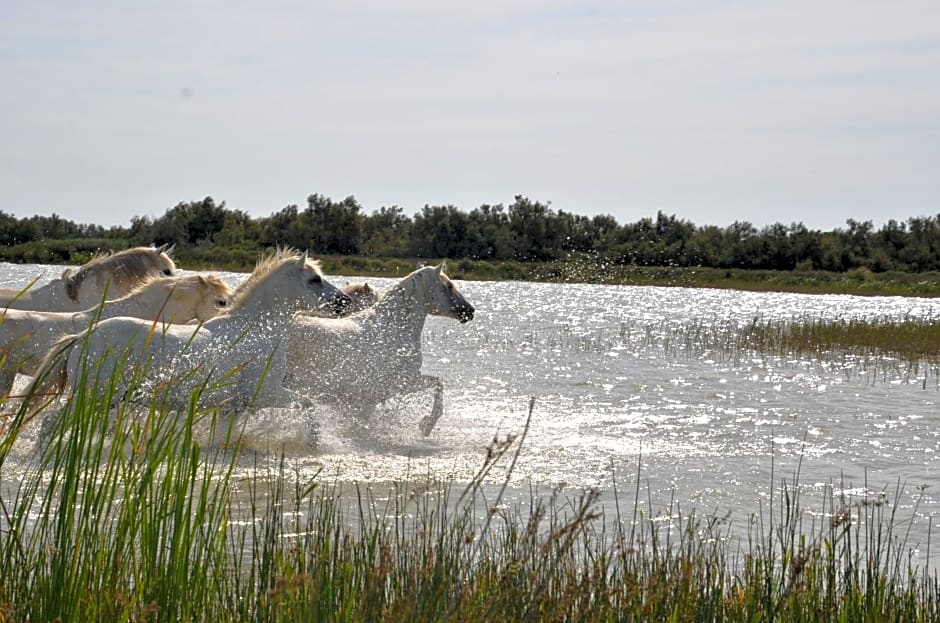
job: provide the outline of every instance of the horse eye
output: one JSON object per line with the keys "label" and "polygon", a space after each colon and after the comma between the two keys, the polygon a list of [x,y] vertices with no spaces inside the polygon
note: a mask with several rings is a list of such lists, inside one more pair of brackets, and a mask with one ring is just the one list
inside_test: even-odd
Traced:
{"label": "horse eye", "polygon": [[312,284],[318,284],[322,282],[322,278],[318,275],[315,275],[309,279],[309,283]]}
{"label": "horse eye", "polygon": [[217,300],[216,305],[219,307],[224,307],[227,305],[227,301],[224,299],[219,299],[221,300]]}
{"label": "horse eye", "polygon": [[168,268],[167,268],[162,271],[165,276],[172,276],[172,271]]}

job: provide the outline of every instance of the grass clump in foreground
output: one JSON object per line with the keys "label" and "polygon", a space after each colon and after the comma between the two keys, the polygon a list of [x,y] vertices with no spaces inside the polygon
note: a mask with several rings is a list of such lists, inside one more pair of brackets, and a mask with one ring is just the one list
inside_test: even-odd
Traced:
{"label": "grass clump in foreground", "polygon": [[[142,413],[120,407],[106,417],[117,382],[88,372],[55,417],[52,433],[23,470],[14,451],[32,425],[22,409],[6,423],[0,446],[1,501],[0,518],[0,621],[705,621],[936,621],[940,615],[940,585],[929,569],[918,567],[885,498],[849,500],[830,494],[821,512],[806,525],[795,480],[782,485],[778,499],[738,537],[721,521],[672,508],[656,518],[639,509],[639,472],[633,485],[633,509],[601,509],[592,490],[573,496],[533,494],[526,505],[503,505],[504,488],[484,485],[498,470],[510,475],[527,434],[494,440],[477,475],[457,494],[456,484],[431,480],[420,485],[399,482],[388,492],[357,485],[352,492],[293,474],[285,461],[241,456],[236,433],[212,409],[201,410],[197,391],[186,413],[170,414],[158,395]],[[254,464],[247,477],[236,477],[236,468]]]}

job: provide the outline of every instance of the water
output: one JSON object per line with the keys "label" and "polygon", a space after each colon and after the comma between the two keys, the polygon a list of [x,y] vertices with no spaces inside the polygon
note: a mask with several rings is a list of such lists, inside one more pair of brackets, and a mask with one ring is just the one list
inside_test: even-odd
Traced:
{"label": "water", "polygon": [[[431,394],[407,398],[383,408],[378,419],[368,425],[343,421],[327,409],[268,412],[248,416],[249,446],[273,458],[284,448],[292,467],[303,473],[348,482],[375,483],[437,476],[467,482],[482,464],[485,449],[494,437],[522,431],[531,397],[536,399],[531,426],[512,478],[508,501],[528,499],[531,484],[541,490],[601,488],[603,504],[612,504],[614,478],[632,506],[638,465],[641,471],[641,503],[656,515],[675,499],[683,511],[726,513],[739,526],[766,504],[781,480],[798,471],[805,504],[812,505],[829,485],[859,494],[885,491],[902,518],[913,518],[909,543],[923,558],[929,523],[940,529],[940,389],[935,371],[913,375],[905,367],[871,360],[821,361],[795,356],[772,358],[745,353],[732,357],[685,338],[691,327],[729,328],[755,320],[940,317],[940,300],[894,297],[823,296],[700,289],[459,281],[458,286],[477,311],[473,321],[463,326],[450,319],[430,318],[424,333],[424,372],[445,379],[445,414],[429,438],[419,435],[416,423],[431,407]],[[61,274],[62,267],[0,265],[0,286],[24,285],[42,270],[49,277]],[[394,280],[367,278],[371,285],[387,288]],[[223,274],[234,286],[246,275]],[[340,285],[357,279],[337,277],[331,280]]]}

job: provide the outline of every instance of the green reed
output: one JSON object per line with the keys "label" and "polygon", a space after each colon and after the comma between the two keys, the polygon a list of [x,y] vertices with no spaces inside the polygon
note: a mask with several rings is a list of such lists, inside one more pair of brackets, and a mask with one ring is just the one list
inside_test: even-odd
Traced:
{"label": "green reed", "polygon": [[[921,382],[925,389],[930,385],[940,386],[940,320],[927,318],[822,319],[810,317],[776,320],[756,317],[744,325],[720,319],[695,319],[679,324],[663,322],[644,326],[622,326],[618,333],[613,329],[580,340],[571,349],[604,351],[614,346],[631,348],[636,350],[653,348],[671,357],[681,356],[727,362],[736,366],[752,364],[775,367],[811,364],[848,376],[867,375],[874,382],[880,379],[899,378]],[[539,345],[550,341],[545,337]]]}
{"label": "green reed", "polygon": [[780,322],[755,322],[744,328],[742,339],[752,347],[764,350],[783,351],[806,353],[821,353],[837,350],[843,350],[866,354],[881,354],[897,357],[912,363],[920,360],[940,358],[940,322],[936,319],[911,318],[903,320],[873,319],[828,320],[814,319]]}
{"label": "green reed", "polygon": [[[64,405],[47,412],[32,461],[12,475],[14,459],[39,423],[24,407],[8,417],[0,444],[0,620],[5,621],[715,621],[882,621],[932,621],[940,618],[940,583],[928,565],[930,544],[908,544],[908,525],[896,516],[897,493],[847,497],[831,486],[815,514],[805,512],[797,477],[775,484],[776,495],[744,527],[672,505],[657,512],[642,504],[642,465],[626,488],[613,479],[614,509],[600,505],[598,491],[532,490],[524,502],[504,504],[507,484],[528,432],[493,440],[482,458],[479,472],[466,484],[430,478],[387,484],[328,483],[319,477],[304,478],[284,459],[253,455],[242,449],[230,420],[202,404],[203,387],[194,391],[186,411],[167,410],[167,388],[152,390],[145,407],[126,405],[117,394],[128,381],[132,391],[145,392],[134,372],[120,382],[91,363]],[[235,477],[237,467],[250,467],[247,476]]]}

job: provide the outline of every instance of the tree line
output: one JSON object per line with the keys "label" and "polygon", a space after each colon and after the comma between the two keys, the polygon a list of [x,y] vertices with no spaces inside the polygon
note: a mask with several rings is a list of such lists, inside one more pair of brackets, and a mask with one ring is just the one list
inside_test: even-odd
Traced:
{"label": "tree line", "polygon": [[[58,215],[18,218],[0,211],[0,241],[6,249],[5,259],[12,259],[10,248],[32,249],[41,254],[74,251],[85,240],[110,249],[121,244],[175,244],[177,258],[210,258],[218,263],[237,263],[256,258],[261,250],[280,244],[309,250],[313,254],[391,258],[503,260],[544,262],[565,259],[578,254],[624,265],[730,268],[747,269],[847,271],[862,268],[877,272],[920,272],[940,270],[940,214],[889,221],[877,229],[871,221],[846,220],[846,227],[827,231],[810,229],[800,223],[776,223],[759,229],[747,221],[736,221],[727,226],[699,225],[661,212],[633,223],[620,224],[610,215],[585,216],[551,208],[550,204],[517,195],[511,204],[485,204],[468,212],[451,205],[427,205],[411,216],[397,206],[384,206],[368,214],[353,196],[337,201],[319,194],[311,194],[305,206],[291,205],[260,219],[209,198],[177,204],[160,217],[134,216],[127,227],[77,224]],[[35,257],[20,254],[21,261],[76,261],[74,257]]]}

